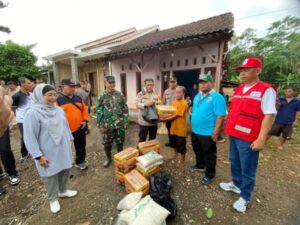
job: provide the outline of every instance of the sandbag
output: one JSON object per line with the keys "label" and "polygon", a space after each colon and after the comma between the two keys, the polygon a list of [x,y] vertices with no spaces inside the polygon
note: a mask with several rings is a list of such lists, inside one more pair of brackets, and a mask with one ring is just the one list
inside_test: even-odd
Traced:
{"label": "sandbag", "polygon": [[153,199],[148,195],[140,201],[135,207],[128,211],[122,211],[122,212],[119,216],[118,220],[118,224],[139,225],[162,225],[167,217],[170,213],[169,211],[159,205],[155,202],[154,203]]}
{"label": "sandbag", "polygon": [[144,192],[134,192],[127,195],[118,203],[117,208],[119,210],[129,210],[131,209],[138,204],[138,202],[142,199],[143,193]]}
{"label": "sandbag", "polygon": [[154,151],[151,151],[146,154],[142,156],[137,157],[136,159],[143,167],[147,167],[152,164],[157,162],[163,160],[163,156]]}

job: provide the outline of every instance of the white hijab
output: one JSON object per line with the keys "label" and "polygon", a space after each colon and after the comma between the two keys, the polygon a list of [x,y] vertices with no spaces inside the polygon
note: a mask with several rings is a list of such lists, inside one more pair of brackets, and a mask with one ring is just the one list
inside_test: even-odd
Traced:
{"label": "white hijab", "polygon": [[39,114],[39,117],[40,121],[47,130],[49,132],[50,136],[56,144],[59,144],[62,138],[63,134],[63,119],[61,116],[59,107],[45,103],[43,96],[43,88],[49,84],[40,84],[35,87],[35,88],[31,96],[33,104],[32,104],[31,108]]}

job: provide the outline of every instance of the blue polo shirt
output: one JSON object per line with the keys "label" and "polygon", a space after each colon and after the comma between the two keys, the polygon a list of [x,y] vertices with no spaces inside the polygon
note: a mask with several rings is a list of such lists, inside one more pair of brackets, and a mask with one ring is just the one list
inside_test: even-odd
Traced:
{"label": "blue polo shirt", "polygon": [[295,98],[289,102],[288,103],[285,97],[281,97],[280,96],[279,101],[281,104],[281,105],[276,116],[275,123],[279,124],[290,125],[295,121],[295,118],[297,111],[300,111],[300,100],[296,98]]}
{"label": "blue polo shirt", "polygon": [[217,117],[220,116],[225,116],[226,114],[226,103],[224,97],[216,91],[212,90],[203,98],[203,97],[201,92],[195,96],[192,111],[192,117],[191,121],[192,127],[192,132],[199,135],[207,136],[211,136],[214,130]]}

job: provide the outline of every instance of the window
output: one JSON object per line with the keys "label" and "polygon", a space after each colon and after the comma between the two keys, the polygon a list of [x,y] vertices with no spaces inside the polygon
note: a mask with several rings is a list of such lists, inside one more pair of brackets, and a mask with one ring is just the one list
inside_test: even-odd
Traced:
{"label": "window", "polygon": [[187,58],[185,61],[185,66],[188,66],[189,62]]}
{"label": "window", "polygon": [[127,97],[127,82],[126,75],[127,74],[123,73],[121,74],[120,75],[121,90],[121,91],[124,95],[126,99]]}
{"label": "window", "polygon": [[180,67],[181,63],[181,61],[179,59],[177,62],[177,67]]}
{"label": "window", "polygon": [[163,67],[165,70],[166,66],[166,62],[163,62]]}
{"label": "window", "polygon": [[124,71],[124,65],[122,65],[121,68],[122,71]]}
{"label": "window", "polygon": [[206,64],[206,57],[202,57],[202,64]]}
{"label": "window", "polygon": [[173,61],[170,61],[169,63],[169,67],[172,68],[173,66]]}
{"label": "window", "polygon": [[132,64],[129,64],[129,70],[132,70]]}
{"label": "window", "polygon": [[138,94],[141,90],[142,92],[142,86],[141,73],[140,72],[136,72],[136,91]]}
{"label": "window", "polygon": [[214,63],[216,61],[212,60],[217,58],[215,57],[217,56],[213,55],[212,56],[213,59],[212,58],[211,63]]}
{"label": "window", "polygon": [[194,58],[193,63],[195,66],[197,63],[197,58]]}

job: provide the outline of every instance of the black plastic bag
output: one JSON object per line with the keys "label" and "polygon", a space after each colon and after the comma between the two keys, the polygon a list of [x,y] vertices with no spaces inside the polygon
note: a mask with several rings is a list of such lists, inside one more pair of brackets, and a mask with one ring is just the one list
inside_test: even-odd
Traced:
{"label": "black plastic bag", "polygon": [[174,200],[171,198],[170,193],[172,185],[171,179],[169,174],[165,172],[160,172],[150,177],[150,195],[153,200],[160,205],[165,208],[171,213],[168,218],[173,218],[176,216],[177,212],[177,206]]}
{"label": "black plastic bag", "polygon": [[144,120],[152,124],[156,124],[159,120],[159,119],[155,106],[150,106],[145,108],[142,116]]}

